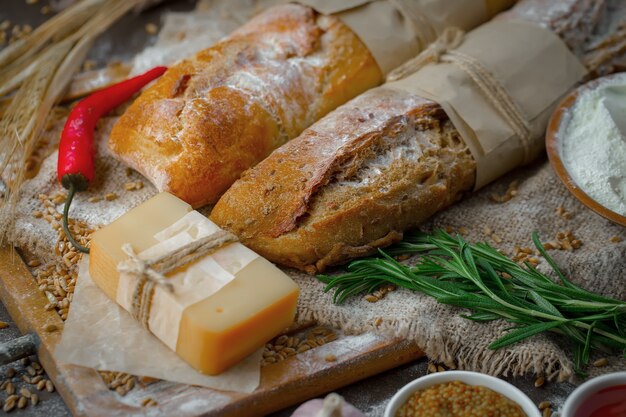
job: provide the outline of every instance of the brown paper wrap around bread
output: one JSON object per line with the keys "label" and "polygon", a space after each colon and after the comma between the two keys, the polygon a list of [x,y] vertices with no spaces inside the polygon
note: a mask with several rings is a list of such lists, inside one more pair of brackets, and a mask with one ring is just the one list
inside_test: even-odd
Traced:
{"label": "brown paper wrap around bread", "polygon": [[[394,0],[352,1],[342,4],[341,11],[329,14],[319,13],[310,7],[292,3],[274,7],[258,15],[220,42],[173,66],[129,107],[116,124],[110,136],[109,147],[118,158],[147,177],[159,191],[168,191],[196,207],[215,202],[246,169],[257,164],[273,150],[300,134],[304,129],[338,106],[382,82],[387,71],[421,50],[423,43],[434,37],[448,16],[464,28],[475,25],[489,18],[485,0],[437,0],[438,7],[433,10],[433,23],[421,24],[425,17],[407,1]],[[421,26],[431,28],[434,33],[419,34]],[[513,0],[496,0],[501,8]],[[429,1],[415,1],[426,9]],[[385,37],[375,38],[377,32]]]}
{"label": "brown paper wrap around bread", "polygon": [[426,52],[442,62],[427,65],[408,77],[371,90],[340,107],[274,153],[255,168],[246,172],[219,201],[210,216],[214,222],[239,236],[243,243],[275,262],[313,272],[355,257],[364,256],[401,239],[404,231],[417,226],[433,214],[452,204],[473,188],[478,188],[536,156],[543,147],[543,132],[551,110],[561,96],[583,78],[586,70],[558,36],[536,24],[513,20],[490,22],[458,40],[458,53],[481,68],[483,77],[489,78],[520,113],[528,146],[525,150],[515,128],[509,124],[498,103],[490,102],[469,73],[447,60],[455,53],[440,42]]}
{"label": "brown paper wrap around bread", "polygon": [[308,6],[323,14],[336,16],[362,40],[372,54],[384,74],[386,74],[412,57],[431,43],[448,27],[456,27],[464,29],[471,29],[486,21],[499,12],[511,6],[515,0],[346,0],[342,1],[330,0],[297,0],[298,3]]}
{"label": "brown paper wrap around bread", "polygon": [[[585,77],[587,71],[578,58],[571,52],[560,38],[550,31],[527,22],[497,20],[483,25],[465,36],[461,45],[453,51],[476,60],[489,74],[519,110],[528,130],[525,135],[517,133],[503,114],[503,103],[490,101],[485,93],[465,69],[455,63],[445,62],[425,66],[406,78],[384,84],[389,88],[403,90],[437,102],[444,110],[471,151],[476,163],[475,190],[480,188],[516,167],[532,161],[544,148],[544,134],[549,117],[560,98]],[[445,61],[446,55],[437,58]]]}

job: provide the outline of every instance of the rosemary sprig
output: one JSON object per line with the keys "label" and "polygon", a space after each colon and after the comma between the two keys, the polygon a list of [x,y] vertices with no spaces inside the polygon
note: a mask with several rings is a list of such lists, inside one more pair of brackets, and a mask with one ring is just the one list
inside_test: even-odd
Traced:
{"label": "rosemary sprig", "polygon": [[[626,356],[626,302],[595,294],[577,286],[567,279],[539,241],[536,232],[532,236],[534,244],[552,268],[559,282],[555,282],[530,264],[519,265],[486,243],[469,244],[460,236],[454,237],[442,231],[436,231],[432,234],[417,232],[407,235],[404,241],[380,253],[380,257],[368,258],[352,262],[348,267],[348,272],[338,276],[319,275],[318,279],[327,284],[325,291],[335,290],[333,299],[337,303],[364,292],[370,292],[384,284],[391,284],[431,296],[441,303],[469,309],[472,313],[463,317],[481,323],[503,318],[514,325],[506,334],[489,345],[492,350],[513,344],[537,334],[548,331],[564,335],[575,344],[575,363],[578,370],[589,361],[590,352],[597,349],[607,352],[612,349],[622,349]],[[407,266],[395,260],[392,255],[421,254],[417,265]]]}

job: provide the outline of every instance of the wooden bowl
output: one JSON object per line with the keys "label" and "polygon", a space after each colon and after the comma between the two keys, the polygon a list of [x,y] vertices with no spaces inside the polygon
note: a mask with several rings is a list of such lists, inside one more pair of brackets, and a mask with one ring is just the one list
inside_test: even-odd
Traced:
{"label": "wooden bowl", "polygon": [[564,123],[568,122],[567,118],[565,117],[569,110],[575,103],[581,92],[598,87],[602,82],[615,77],[625,77],[625,74],[616,74],[600,78],[585,84],[579,87],[566,96],[559,104],[550,119],[546,135],[546,148],[550,162],[557,175],[569,191],[583,204],[598,214],[616,223],[626,227],[626,217],[619,214],[605,207],[592,198],[587,194],[574,182],[561,158],[561,149],[559,137],[559,133],[563,127]]}

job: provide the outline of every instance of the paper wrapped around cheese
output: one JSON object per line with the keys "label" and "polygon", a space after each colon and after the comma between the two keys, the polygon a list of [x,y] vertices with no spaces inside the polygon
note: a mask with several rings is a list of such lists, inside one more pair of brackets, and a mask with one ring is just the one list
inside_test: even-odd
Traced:
{"label": "paper wrapped around cheese", "polygon": [[[181,200],[167,193],[161,193],[94,233],[91,242],[89,271],[95,283],[109,296],[143,323],[145,327],[192,366],[202,372],[213,375],[225,370],[253,352],[292,323],[298,296],[298,287],[288,276],[266,260],[237,242],[223,242],[216,245],[199,258],[167,272],[162,282],[157,278],[146,278],[150,273],[155,274],[151,260],[164,259],[196,242],[209,239],[223,232],[213,223]],[[134,271],[133,267],[143,263],[143,272]]]}

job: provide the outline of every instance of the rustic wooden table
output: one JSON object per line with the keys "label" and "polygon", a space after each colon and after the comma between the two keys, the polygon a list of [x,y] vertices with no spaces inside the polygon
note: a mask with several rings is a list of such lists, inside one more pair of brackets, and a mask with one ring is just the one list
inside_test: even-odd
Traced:
{"label": "rustic wooden table", "polygon": [[[155,39],[142,30],[146,23],[159,23],[160,14],[169,10],[190,10],[195,4],[195,0],[173,0],[145,12],[138,16],[124,18],[96,42],[89,58],[96,61],[101,65],[113,59],[127,60]],[[422,359],[417,361],[391,370],[340,389],[337,392],[369,416],[382,416],[387,402],[396,391],[405,384],[427,372],[428,360]],[[0,22],[7,19],[16,24],[29,24],[35,27],[47,18],[39,12],[48,0],[40,0],[28,5],[26,0],[2,0],[0,7]],[[534,378],[530,377],[507,379],[526,393],[537,403],[547,400],[558,406],[574,388],[571,384],[549,383],[541,388],[534,388]],[[40,394],[42,401],[38,406],[20,410],[19,415],[55,417],[69,416],[70,412],[58,394],[44,392]],[[20,335],[3,305],[0,305],[0,319],[10,324],[7,328],[0,330],[0,342],[7,341]],[[9,368],[15,368],[19,374],[23,366],[19,362],[0,367],[0,379],[5,379]],[[296,407],[291,407],[271,415],[274,417],[288,417]]]}

